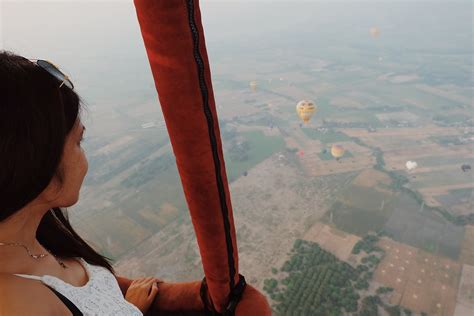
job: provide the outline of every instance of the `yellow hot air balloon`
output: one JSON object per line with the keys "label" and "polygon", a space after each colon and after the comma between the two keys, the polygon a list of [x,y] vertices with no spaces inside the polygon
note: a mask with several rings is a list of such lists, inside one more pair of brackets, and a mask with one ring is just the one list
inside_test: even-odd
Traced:
{"label": "yellow hot air balloon", "polygon": [[298,115],[303,121],[305,123],[307,123],[311,118],[315,111],[316,113],[317,108],[313,101],[309,100],[301,100],[296,106],[296,111]]}
{"label": "yellow hot air balloon", "polygon": [[254,92],[258,91],[257,90],[257,81],[252,81],[249,83],[250,89]]}
{"label": "yellow hot air balloon", "polygon": [[332,156],[338,160],[342,157],[344,156],[345,150],[343,146],[334,144],[336,145],[332,145],[331,150],[331,152]]}
{"label": "yellow hot air balloon", "polygon": [[369,31],[371,36],[374,37],[374,38],[379,36],[380,34],[380,32],[378,28],[376,27],[371,27]]}

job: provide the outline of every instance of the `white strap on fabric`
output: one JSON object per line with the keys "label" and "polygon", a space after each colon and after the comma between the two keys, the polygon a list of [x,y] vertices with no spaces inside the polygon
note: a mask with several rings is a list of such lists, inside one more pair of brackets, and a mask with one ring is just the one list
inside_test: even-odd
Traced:
{"label": "white strap on fabric", "polygon": [[22,274],[13,274],[20,277],[29,278],[27,279],[41,280],[41,277],[32,275]]}

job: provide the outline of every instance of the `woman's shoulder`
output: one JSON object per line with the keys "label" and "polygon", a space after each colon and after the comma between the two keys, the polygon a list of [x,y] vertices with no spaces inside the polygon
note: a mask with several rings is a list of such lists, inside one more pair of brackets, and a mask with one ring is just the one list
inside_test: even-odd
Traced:
{"label": "woman's shoulder", "polygon": [[71,315],[71,313],[50,289],[40,282],[26,279],[10,274],[0,273],[0,315]]}

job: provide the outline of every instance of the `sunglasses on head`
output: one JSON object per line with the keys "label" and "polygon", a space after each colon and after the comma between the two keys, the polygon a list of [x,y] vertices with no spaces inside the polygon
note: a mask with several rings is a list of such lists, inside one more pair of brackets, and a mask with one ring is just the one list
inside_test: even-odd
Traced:
{"label": "sunglasses on head", "polygon": [[67,75],[66,75],[55,65],[53,63],[46,60],[30,59],[30,61],[34,63],[38,66],[42,68],[61,82],[60,87],[59,85],[60,89],[63,85],[65,85],[71,89],[75,89],[73,84]]}

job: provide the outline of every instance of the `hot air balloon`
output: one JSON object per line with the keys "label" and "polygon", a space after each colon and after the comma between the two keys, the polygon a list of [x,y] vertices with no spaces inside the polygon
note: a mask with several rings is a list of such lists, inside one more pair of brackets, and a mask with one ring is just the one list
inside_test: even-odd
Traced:
{"label": "hot air balloon", "polygon": [[467,172],[467,171],[471,170],[471,166],[467,164],[463,164],[461,167],[461,168],[463,172]]}
{"label": "hot air balloon", "polygon": [[406,164],[406,168],[410,171],[416,169],[418,165],[417,162],[413,161],[407,161]]}
{"label": "hot air balloon", "polygon": [[332,145],[331,149],[331,153],[334,158],[339,161],[340,158],[344,156],[345,150],[343,146],[335,144],[336,145]]}
{"label": "hot air balloon", "polygon": [[380,32],[378,28],[376,27],[371,27],[369,31],[371,36],[374,38],[378,37],[380,34]]}
{"label": "hot air balloon", "polygon": [[317,108],[313,101],[309,100],[301,100],[296,106],[296,111],[298,115],[303,121],[304,123],[308,123],[314,113],[315,111],[316,113]]}
{"label": "hot air balloon", "polygon": [[250,89],[254,92],[258,91],[257,90],[257,81],[252,81],[249,83]]}

